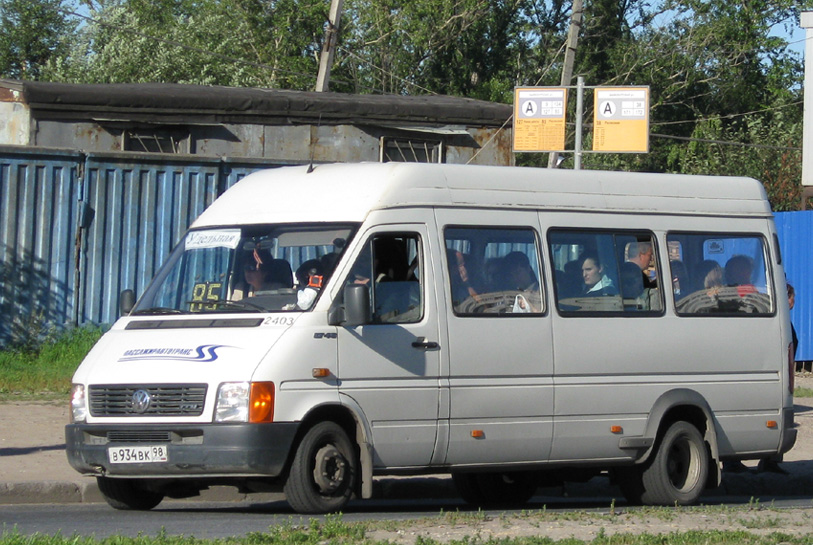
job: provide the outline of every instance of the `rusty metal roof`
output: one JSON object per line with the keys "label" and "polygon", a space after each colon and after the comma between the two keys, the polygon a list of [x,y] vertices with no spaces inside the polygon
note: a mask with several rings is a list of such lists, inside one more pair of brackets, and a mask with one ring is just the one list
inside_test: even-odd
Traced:
{"label": "rusty metal roof", "polygon": [[458,97],[435,95],[410,96],[394,95],[364,95],[327,92],[323,93],[289,90],[153,83],[121,84],[74,84],[0,79],[0,98],[7,100],[13,95],[13,100],[27,104],[33,115],[52,118],[123,117],[166,122],[174,118],[224,122],[241,122],[264,123],[313,123],[319,120],[326,124],[341,124],[388,123],[434,125],[502,126],[512,115],[511,105]]}

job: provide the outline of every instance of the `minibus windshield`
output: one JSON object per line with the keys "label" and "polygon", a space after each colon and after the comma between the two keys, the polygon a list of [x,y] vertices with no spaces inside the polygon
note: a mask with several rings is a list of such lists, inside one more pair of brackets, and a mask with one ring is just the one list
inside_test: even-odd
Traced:
{"label": "minibus windshield", "polygon": [[279,225],[221,227],[189,231],[173,251],[130,315],[224,313],[248,313],[310,310],[328,281],[357,226],[329,224],[287,224]]}

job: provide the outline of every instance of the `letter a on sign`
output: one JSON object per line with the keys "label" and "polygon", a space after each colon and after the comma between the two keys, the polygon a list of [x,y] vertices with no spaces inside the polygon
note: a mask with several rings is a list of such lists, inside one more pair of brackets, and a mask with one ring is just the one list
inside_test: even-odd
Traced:
{"label": "letter a on sign", "polygon": [[648,149],[649,124],[648,120],[649,88],[645,87],[631,87],[596,88],[594,95],[594,112],[593,151],[604,152],[639,153],[646,153]]}

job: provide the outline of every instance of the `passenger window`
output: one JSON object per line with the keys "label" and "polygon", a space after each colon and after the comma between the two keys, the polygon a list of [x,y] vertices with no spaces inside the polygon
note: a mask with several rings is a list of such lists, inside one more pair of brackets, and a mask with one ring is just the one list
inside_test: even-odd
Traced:
{"label": "passenger window", "polygon": [[651,232],[621,232],[554,229],[549,232],[551,260],[554,269],[557,307],[562,315],[588,313],[616,313],[622,315],[631,315],[660,313],[663,308],[655,240]]}
{"label": "passenger window", "polygon": [[775,310],[766,262],[767,255],[764,238],[758,235],[737,235],[670,233],[667,238],[670,256],[670,269],[672,277],[672,290],[678,315],[761,315],[770,314]]}
{"label": "passenger window", "polygon": [[450,227],[445,230],[446,255],[450,282],[448,287],[451,297],[453,312],[458,316],[542,314],[545,310],[542,296],[538,244],[535,232],[531,229]]}
{"label": "passenger window", "polygon": [[423,314],[423,292],[421,284],[422,259],[419,237],[415,234],[387,234],[375,236],[367,242],[365,248],[355,262],[347,282],[368,285],[371,289],[371,299],[373,323],[411,323],[420,321]]}

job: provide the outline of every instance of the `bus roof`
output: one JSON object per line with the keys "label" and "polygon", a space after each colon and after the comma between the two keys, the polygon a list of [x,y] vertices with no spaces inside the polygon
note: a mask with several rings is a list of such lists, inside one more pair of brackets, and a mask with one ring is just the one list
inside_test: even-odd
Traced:
{"label": "bus roof", "polygon": [[497,209],[504,208],[538,210],[609,211],[617,213],[770,217],[771,212],[764,188],[757,180],[743,177],[705,176],[513,167],[402,163],[344,163],[309,166],[282,167],[255,172],[238,182],[218,199],[193,223],[192,227],[244,224],[311,222],[362,222],[372,210],[411,207],[460,207]]}

